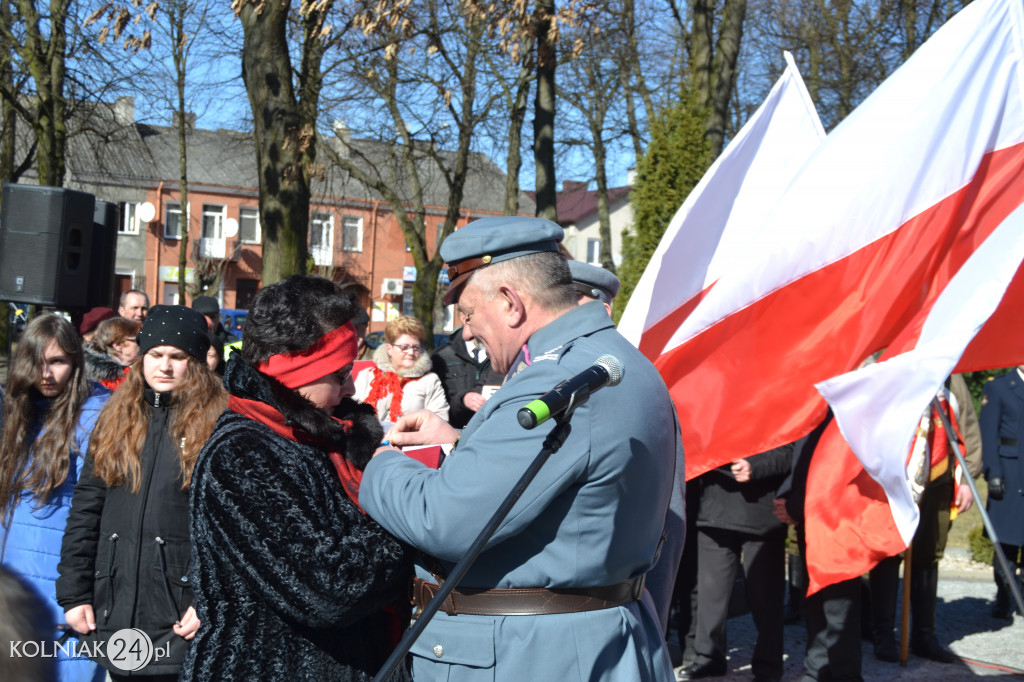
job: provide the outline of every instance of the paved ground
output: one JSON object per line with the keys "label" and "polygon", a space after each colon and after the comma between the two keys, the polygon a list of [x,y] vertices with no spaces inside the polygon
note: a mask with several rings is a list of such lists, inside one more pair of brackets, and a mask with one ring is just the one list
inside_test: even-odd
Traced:
{"label": "paved ground", "polygon": [[[865,642],[863,648],[863,678],[868,681],[909,680],[929,680],[935,682],[949,682],[984,677],[995,680],[1024,680],[1024,618],[1016,616],[1013,622],[993,620],[989,614],[995,590],[990,567],[971,562],[961,555],[949,552],[940,569],[937,627],[939,640],[963,659],[962,663],[944,665],[910,656],[907,668],[901,668],[897,663],[883,663],[874,658],[870,642]],[[748,615],[730,620],[728,627],[728,638],[730,645],[728,674],[715,680],[734,682],[753,679],[749,664],[756,633],[752,618]],[[806,634],[802,625],[789,625],[785,630],[786,654],[784,681],[800,681],[803,671],[803,654],[806,644]]]}

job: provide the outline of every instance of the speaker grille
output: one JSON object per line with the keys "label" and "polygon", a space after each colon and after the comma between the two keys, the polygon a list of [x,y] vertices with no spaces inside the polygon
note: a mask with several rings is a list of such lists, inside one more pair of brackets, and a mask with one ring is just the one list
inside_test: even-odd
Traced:
{"label": "speaker grille", "polygon": [[5,184],[3,188],[3,206],[0,212],[0,299],[66,308],[85,308],[89,285],[89,266],[91,255],[93,214],[95,199],[91,194],[60,188],[40,186]]}

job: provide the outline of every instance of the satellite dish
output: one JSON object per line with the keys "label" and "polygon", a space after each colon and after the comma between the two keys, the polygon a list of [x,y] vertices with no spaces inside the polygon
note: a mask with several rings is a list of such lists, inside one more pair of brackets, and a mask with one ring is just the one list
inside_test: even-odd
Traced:
{"label": "satellite dish", "polygon": [[233,218],[226,218],[223,223],[223,233],[225,238],[233,238],[238,234],[239,228],[239,224],[237,220]]}
{"label": "satellite dish", "polygon": [[147,223],[151,221],[155,218],[156,212],[155,206],[149,202],[144,202],[137,207],[136,216],[139,221]]}

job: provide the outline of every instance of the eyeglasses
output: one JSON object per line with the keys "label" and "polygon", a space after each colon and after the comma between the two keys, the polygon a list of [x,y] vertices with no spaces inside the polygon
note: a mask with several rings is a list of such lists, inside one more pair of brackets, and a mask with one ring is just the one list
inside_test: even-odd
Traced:
{"label": "eyeglasses", "polygon": [[342,368],[331,374],[338,379],[339,383],[343,385],[347,383],[351,379],[352,375],[352,368],[348,367],[349,368]]}
{"label": "eyeglasses", "polygon": [[422,353],[424,349],[421,345],[395,344],[388,344],[392,347],[398,349],[403,353],[411,353],[415,355]]}

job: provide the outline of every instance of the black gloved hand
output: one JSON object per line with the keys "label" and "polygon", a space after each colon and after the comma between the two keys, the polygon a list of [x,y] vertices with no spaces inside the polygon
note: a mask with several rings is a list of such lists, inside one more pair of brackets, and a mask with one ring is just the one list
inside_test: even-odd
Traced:
{"label": "black gloved hand", "polygon": [[994,500],[1002,500],[1005,493],[1005,485],[1002,477],[995,476],[988,480],[988,498]]}

